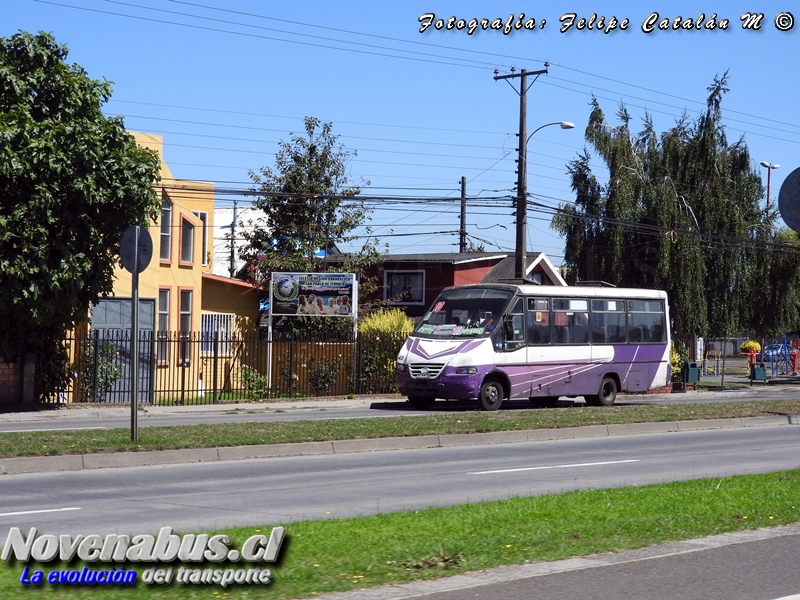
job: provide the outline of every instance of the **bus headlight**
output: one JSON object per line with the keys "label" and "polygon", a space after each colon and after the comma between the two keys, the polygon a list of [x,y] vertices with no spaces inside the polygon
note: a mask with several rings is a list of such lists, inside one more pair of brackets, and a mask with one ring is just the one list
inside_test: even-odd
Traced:
{"label": "bus headlight", "polygon": [[457,367],[456,370],[456,374],[467,374],[472,375],[477,374],[477,367]]}
{"label": "bus headlight", "polygon": [[405,372],[407,371],[407,367],[405,364],[397,363],[396,366],[396,371],[399,372]]}

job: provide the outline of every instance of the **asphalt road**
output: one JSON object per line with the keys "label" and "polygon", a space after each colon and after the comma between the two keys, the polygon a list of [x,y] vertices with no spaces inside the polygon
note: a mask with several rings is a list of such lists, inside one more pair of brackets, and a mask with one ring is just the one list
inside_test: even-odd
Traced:
{"label": "asphalt road", "polygon": [[581,489],[617,487],[709,477],[719,477],[796,468],[800,460],[800,429],[789,425],[532,442],[248,460],[142,467],[10,475],[0,479],[0,536],[13,526],[69,533],[113,533],[156,530],[167,525],[181,531],[223,527],[289,523],[302,519],[338,518],[447,505],[476,503],[515,496],[529,496]]}
{"label": "asphalt road", "polygon": [[[593,488],[615,487],[796,468],[800,459],[800,429],[787,425],[490,445],[205,463],[5,476],[0,482],[0,546],[11,526],[25,531],[34,526],[44,533],[67,534],[156,532],[167,524],[182,532],[233,526],[285,525],[290,535],[292,521],[354,516]],[[800,531],[789,537],[740,543],[729,539],[701,549],[697,546],[656,558],[649,556],[623,560],[627,553],[518,567],[558,568],[562,571],[531,578],[527,571],[492,570],[481,574],[491,581],[476,580],[474,575],[432,581],[408,591],[402,585],[332,597],[350,600],[383,600],[418,597],[440,600],[455,598],[597,599],[726,598],[772,600],[800,592],[796,563]],[[399,410],[393,403],[382,402],[384,411]]]}

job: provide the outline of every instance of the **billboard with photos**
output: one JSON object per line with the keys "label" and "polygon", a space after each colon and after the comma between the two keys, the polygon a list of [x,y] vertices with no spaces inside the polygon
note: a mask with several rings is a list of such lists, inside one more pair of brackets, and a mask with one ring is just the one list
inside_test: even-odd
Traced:
{"label": "billboard with photos", "polygon": [[273,273],[272,278],[270,307],[272,316],[297,316],[352,317],[356,314],[357,288],[354,273]]}

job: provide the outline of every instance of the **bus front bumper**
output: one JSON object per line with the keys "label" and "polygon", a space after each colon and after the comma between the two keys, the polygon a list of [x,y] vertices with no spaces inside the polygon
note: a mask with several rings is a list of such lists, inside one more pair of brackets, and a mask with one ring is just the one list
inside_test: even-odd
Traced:
{"label": "bus front bumper", "polygon": [[448,399],[453,400],[471,400],[477,398],[483,376],[482,374],[469,375],[465,374],[456,374],[450,368],[446,368],[436,379],[414,379],[407,373],[396,372],[396,384],[401,394],[408,397],[418,397]]}

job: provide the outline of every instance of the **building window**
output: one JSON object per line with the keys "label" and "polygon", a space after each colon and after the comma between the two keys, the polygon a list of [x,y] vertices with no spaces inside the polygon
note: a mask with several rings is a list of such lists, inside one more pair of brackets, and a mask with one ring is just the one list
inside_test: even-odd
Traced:
{"label": "building window", "polygon": [[191,335],[193,290],[182,289],[179,293],[179,362],[184,363],[190,362],[191,358]]}
{"label": "building window", "polygon": [[396,304],[424,304],[424,271],[386,271],[384,274],[384,299]]}
{"label": "building window", "polygon": [[235,314],[231,313],[201,313],[201,353],[204,355],[213,355],[215,351],[214,345],[215,339],[217,343],[216,352],[217,356],[227,356],[231,355],[232,342],[232,335],[234,330],[235,318]]}
{"label": "building window", "polygon": [[169,261],[171,258],[171,244],[172,222],[172,204],[165,191],[162,195],[162,210],[161,221],[160,244],[160,259],[163,261]]}
{"label": "building window", "polygon": [[205,267],[208,263],[208,213],[203,211],[192,211],[200,220],[202,224],[201,253],[201,264]]}
{"label": "building window", "polygon": [[180,262],[183,264],[193,264],[194,237],[194,225],[186,219],[182,219],[181,225]]}
{"label": "building window", "polygon": [[158,304],[158,322],[157,345],[157,362],[161,364],[169,364],[169,333],[170,299],[170,289],[166,288],[159,289]]}

